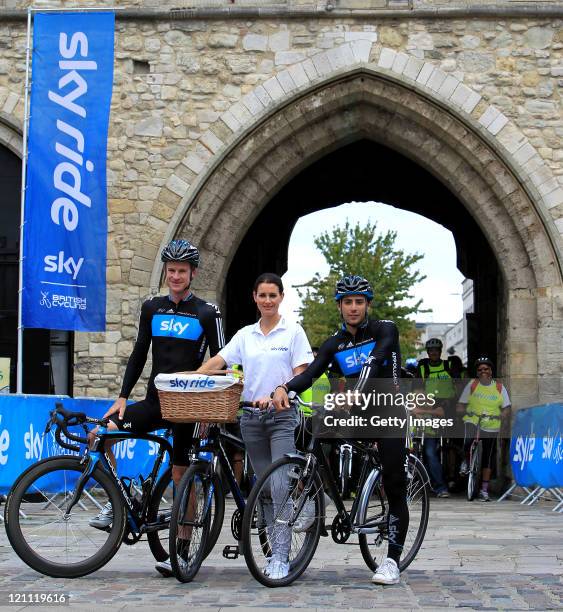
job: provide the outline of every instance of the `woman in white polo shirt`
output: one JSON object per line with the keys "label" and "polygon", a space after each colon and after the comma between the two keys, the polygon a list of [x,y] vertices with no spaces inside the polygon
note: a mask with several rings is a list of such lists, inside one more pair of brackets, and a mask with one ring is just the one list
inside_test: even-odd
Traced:
{"label": "woman in white polo shirt", "polygon": [[[270,272],[259,276],[254,285],[253,297],[261,316],[257,323],[245,327],[238,331],[229,343],[197,371],[203,372],[241,364],[246,378],[242,397],[246,401],[259,401],[262,408],[269,404],[269,392],[303,371],[313,359],[311,348],[305,333],[300,325],[286,320],[278,311],[283,298],[283,285],[280,277]],[[241,432],[254,470],[258,479],[264,473],[267,467],[287,453],[295,452],[294,431],[298,423],[297,410],[293,407],[281,410],[264,419],[258,415],[245,413],[241,418]],[[285,538],[278,538],[272,558],[264,572],[274,579],[284,578],[289,572],[288,555],[291,536],[290,531]]]}

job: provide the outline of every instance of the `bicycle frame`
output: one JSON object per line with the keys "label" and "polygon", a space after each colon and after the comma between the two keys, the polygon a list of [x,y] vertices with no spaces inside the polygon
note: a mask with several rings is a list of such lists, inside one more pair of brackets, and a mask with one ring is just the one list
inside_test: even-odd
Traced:
{"label": "bicycle frame", "polygon": [[[217,461],[221,467],[233,496],[236,505],[240,512],[244,512],[245,506],[245,499],[235,478],[233,470],[228,458],[222,442],[226,441],[244,450],[245,447],[242,441],[228,433],[220,431],[219,427],[215,425],[209,429],[205,443],[198,446],[194,445],[191,457],[193,461],[201,461],[200,453],[208,452],[212,454],[212,459],[206,460],[215,468]],[[194,435],[195,436],[199,435],[199,427]]]}
{"label": "bicycle frame", "polygon": [[[107,473],[111,475],[121,493],[125,506],[128,510],[129,523],[132,531],[139,536],[149,531],[156,530],[156,525],[148,525],[144,523],[144,519],[152,491],[156,484],[158,475],[167,451],[172,458],[172,444],[164,437],[153,434],[143,434],[113,430],[108,430],[107,427],[100,426],[91,449],[88,449],[82,460],[82,463],[88,462],[87,467],[78,480],[74,493],[67,507],[65,514],[68,516],[80,497],[88,480],[99,463]],[[136,508],[133,500],[111,462],[108,453],[104,449],[105,443],[109,440],[127,439],[126,438],[140,439],[154,442],[159,445],[159,450],[148,478],[143,481],[142,488],[142,503],[140,508]]]}
{"label": "bicycle frame", "polygon": [[[328,487],[330,495],[334,502],[339,515],[343,516],[352,533],[372,533],[367,529],[375,531],[376,527],[372,525],[361,525],[356,523],[357,512],[361,502],[363,503],[371,484],[379,477],[380,470],[377,451],[363,443],[356,441],[345,440],[344,443],[356,448],[360,451],[362,458],[362,465],[357,489],[362,493],[354,499],[350,512],[346,509],[334,477],[330,469],[328,459],[320,441],[314,438],[313,446],[306,456],[311,460],[315,460],[314,467],[318,469],[323,480]],[[297,508],[296,513],[300,512],[302,508]],[[311,477],[310,480],[309,486],[313,485]]]}

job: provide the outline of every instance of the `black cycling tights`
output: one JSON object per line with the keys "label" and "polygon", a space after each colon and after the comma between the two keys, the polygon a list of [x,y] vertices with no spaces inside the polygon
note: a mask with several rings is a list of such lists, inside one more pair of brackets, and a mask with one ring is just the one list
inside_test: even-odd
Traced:
{"label": "black cycling tights", "polygon": [[388,527],[389,537],[388,556],[398,564],[406,537],[409,523],[409,515],[407,503],[407,483],[406,472],[408,464],[408,456],[404,438],[382,438],[377,441],[382,466],[383,484],[389,507]]}

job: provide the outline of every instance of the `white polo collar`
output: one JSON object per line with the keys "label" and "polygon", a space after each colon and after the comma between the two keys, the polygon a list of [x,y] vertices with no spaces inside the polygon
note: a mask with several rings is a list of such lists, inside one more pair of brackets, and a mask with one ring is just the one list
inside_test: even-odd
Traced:
{"label": "white polo collar", "polygon": [[281,316],[280,320],[272,330],[266,335],[262,331],[260,327],[260,323],[261,319],[255,323],[252,327],[252,333],[254,333],[264,337],[270,336],[274,332],[278,330],[282,330],[287,329],[287,325],[284,317]]}

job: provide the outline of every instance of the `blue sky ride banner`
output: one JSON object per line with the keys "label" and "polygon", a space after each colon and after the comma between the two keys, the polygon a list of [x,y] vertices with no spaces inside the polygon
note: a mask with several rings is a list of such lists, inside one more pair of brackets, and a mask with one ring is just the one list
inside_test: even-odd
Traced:
{"label": "blue sky ride banner", "polygon": [[23,254],[23,327],[86,331],[103,331],[105,327],[107,226],[106,153],[108,125],[113,81],[114,13],[70,13],[37,13],[34,17],[32,75]]}

